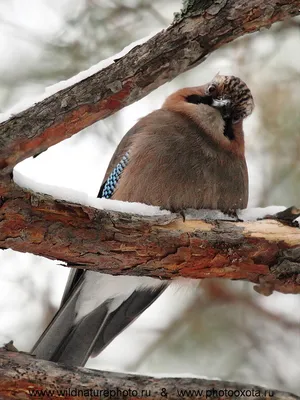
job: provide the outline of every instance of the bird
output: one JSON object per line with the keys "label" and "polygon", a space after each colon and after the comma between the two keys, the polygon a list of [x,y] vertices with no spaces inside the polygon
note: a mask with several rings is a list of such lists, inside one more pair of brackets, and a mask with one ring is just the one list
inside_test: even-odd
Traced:
{"label": "bird", "polygon": [[[166,98],[162,106],[139,120],[122,139],[111,159],[97,197],[132,202],[138,202],[160,207],[175,212],[181,212],[186,209],[217,209],[226,213],[247,207],[248,197],[248,176],[245,152],[243,121],[254,110],[254,102],[250,89],[239,77],[217,74],[209,83],[199,86],[180,89]],[[70,366],[84,366],[90,356],[95,357],[118,335],[154,302],[165,291],[169,284],[164,281],[149,277],[125,276],[113,276],[99,272],[77,269],[71,269],[60,306],[52,321],[35,344],[31,351],[37,358],[63,363]]]}

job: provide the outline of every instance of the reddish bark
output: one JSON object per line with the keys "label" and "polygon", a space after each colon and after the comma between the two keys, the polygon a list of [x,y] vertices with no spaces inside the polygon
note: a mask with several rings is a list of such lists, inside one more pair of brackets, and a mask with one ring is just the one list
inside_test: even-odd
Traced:
{"label": "reddish bark", "polygon": [[204,61],[206,56],[223,45],[247,33],[270,27],[272,23],[300,14],[300,0],[270,0],[266,2],[259,0],[227,0],[215,2],[211,0],[206,1],[191,1],[187,3],[186,9],[169,28],[159,33],[142,45],[134,47],[129,53],[112,64],[88,78],[47,98],[8,120],[0,124],[0,174],[7,173],[19,162],[69,137],[97,121],[107,117],[124,107],[140,99],[164,83],[171,80],[181,73],[194,67]]}
{"label": "reddish bark", "polygon": [[111,274],[145,275],[165,279],[172,279],[180,276],[197,279],[218,277],[243,280],[264,284],[260,290],[267,294],[266,287],[287,293],[300,293],[298,260],[300,233],[299,229],[284,225],[274,220],[268,220],[249,222],[187,220],[183,222],[182,217],[176,214],[154,217],[145,217],[109,211],[99,210],[76,204],[55,200],[51,196],[36,194],[16,188],[11,189],[15,196],[2,199],[2,205],[0,211],[0,247],[41,255],[48,258],[61,260],[74,267],[95,270]]}

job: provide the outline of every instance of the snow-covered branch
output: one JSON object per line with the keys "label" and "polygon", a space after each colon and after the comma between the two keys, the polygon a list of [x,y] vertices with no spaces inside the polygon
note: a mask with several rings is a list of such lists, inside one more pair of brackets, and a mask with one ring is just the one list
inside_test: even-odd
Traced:
{"label": "snow-covered branch", "polygon": [[[242,212],[236,217],[228,217],[217,211],[204,210],[187,212],[184,219],[182,215],[162,211],[157,208],[135,203],[125,203],[102,199],[93,199],[93,207],[56,200],[49,196],[27,191],[16,186],[12,189],[13,197],[2,199],[0,223],[0,247],[31,253],[62,261],[76,268],[84,268],[111,274],[121,274],[150,276],[162,279],[172,279],[178,277],[201,279],[219,277],[231,279],[245,280],[259,284],[258,291],[269,295],[274,289],[286,293],[300,293],[299,275],[300,241],[300,231],[298,227],[292,227],[279,222],[285,218],[285,214],[277,214],[277,218],[253,221],[253,216],[258,215],[248,210]],[[106,210],[111,205],[124,212]],[[264,215],[275,212],[266,209]],[[290,219],[299,215],[297,211]]]}
{"label": "snow-covered branch", "polygon": [[[254,31],[300,12],[300,0],[288,2],[269,0],[267,6],[260,0],[229,0],[224,2],[202,1],[186,2],[187,7],[169,28],[130,50],[126,55],[120,54],[114,61],[110,59],[49,90],[46,95],[52,94],[26,110],[12,117],[0,125],[0,226],[0,247],[36,254],[66,262],[70,266],[86,268],[114,274],[148,275],[168,279],[180,276],[190,278],[223,277],[233,279],[243,279],[260,284],[259,290],[267,294],[274,289],[289,293],[299,293],[298,254],[299,230],[274,220],[248,222],[229,220],[219,215],[212,217],[198,215],[194,220],[188,219],[184,222],[181,215],[176,215],[153,208],[117,203],[105,200],[71,197],[64,191],[59,198],[67,201],[55,200],[51,197],[24,190],[14,184],[10,171],[16,163],[70,136],[99,119],[103,118],[142,97],[166,81],[201,62],[206,55],[218,47],[248,32]],[[27,186],[33,190],[41,191],[39,187]]]}
{"label": "snow-covered branch", "polygon": [[[277,214],[273,219],[253,220],[244,212],[235,217],[227,217],[217,212],[180,215],[145,206],[115,202],[103,199],[93,199],[61,193],[61,200],[21,188],[13,182],[11,173],[14,166],[22,160],[38,153],[78,132],[97,121],[140,99],[161,85],[204,61],[206,56],[221,46],[245,34],[269,27],[273,23],[300,14],[300,0],[224,0],[191,0],[185,2],[186,7],[170,27],[147,40],[132,45],[123,52],[66,81],[47,89],[41,98],[22,103],[1,117],[0,134],[0,248],[28,252],[61,261],[75,268],[84,268],[107,273],[150,276],[162,279],[172,279],[178,277],[203,279],[217,277],[250,281],[256,284],[256,290],[267,295],[276,290],[285,293],[300,293],[299,269],[300,261],[300,229],[289,224],[298,213]],[[0,397],[4,399],[16,396],[44,398],[33,390],[50,389],[52,398],[71,398],[73,394],[64,395],[56,391],[81,388],[89,390],[96,387],[100,390],[136,390],[141,399],[141,389],[149,388],[151,395],[145,394],[147,398],[162,398],[166,390],[168,399],[209,397],[206,390],[218,390],[219,397],[214,392],[210,397],[220,398],[226,396],[221,390],[236,390],[238,394],[229,397],[242,397],[245,389],[259,391],[246,398],[263,397],[297,399],[293,395],[272,391],[272,395],[261,388],[226,382],[189,379],[158,379],[63,367],[24,355],[0,350]],[[203,395],[178,393],[177,388],[185,390],[203,390]],[[109,397],[111,392],[102,392],[100,397]],[[41,188],[29,186],[39,192]],[[114,398],[124,398],[123,393]]]}
{"label": "snow-covered branch", "polygon": [[[45,95],[38,99],[33,99],[29,108],[30,102],[24,102],[13,110],[11,118],[0,123],[0,174],[8,173],[19,162],[69,137],[95,122],[108,116],[143,97],[159,86],[201,63],[206,56],[221,46],[245,34],[269,27],[273,23],[300,14],[300,0],[270,0],[266,2],[259,0],[250,0],[204,1],[198,0],[185,2],[186,7],[181,14],[177,14],[176,21],[167,29],[160,32],[141,45],[137,42],[125,56],[123,53],[101,63],[71,79],[46,90]],[[5,114],[2,120],[9,116]]]}

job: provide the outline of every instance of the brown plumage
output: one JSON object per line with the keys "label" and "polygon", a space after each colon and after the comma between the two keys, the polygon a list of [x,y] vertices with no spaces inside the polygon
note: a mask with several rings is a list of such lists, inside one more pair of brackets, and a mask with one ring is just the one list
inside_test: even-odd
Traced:
{"label": "brown plumage", "polygon": [[[176,212],[186,208],[198,208],[219,209],[223,211],[246,207],[248,199],[248,177],[244,151],[243,121],[240,119],[233,123],[233,118],[250,114],[253,108],[253,99],[247,86],[238,78],[217,75],[211,83],[202,86],[182,89],[167,98],[161,109],[155,111],[140,120],[124,137],[113,156],[104,180],[109,176],[113,168],[129,149],[129,162],[122,174],[113,194],[112,199],[140,202],[163,207]],[[224,134],[227,128],[234,137],[228,137]]]}
{"label": "brown plumage", "polygon": [[[188,208],[199,208],[218,209],[225,211],[246,207],[248,198],[248,178],[244,152],[243,118],[253,111],[253,99],[247,86],[238,78],[217,75],[210,83],[202,86],[180,90],[168,97],[162,107],[143,118],[125,135],[114,154],[108,168],[98,196],[121,200],[140,202],[178,211]],[[32,350],[38,358],[60,362],[70,365],[84,365],[90,355],[97,355],[124,329],[158,298],[169,284],[153,278],[129,276],[111,276],[91,271],[71,270],[61,306],[53,319]]]}

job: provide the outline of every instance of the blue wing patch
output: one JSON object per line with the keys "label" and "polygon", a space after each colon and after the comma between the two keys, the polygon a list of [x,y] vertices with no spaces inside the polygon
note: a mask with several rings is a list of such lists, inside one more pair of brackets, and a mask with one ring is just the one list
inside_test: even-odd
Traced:
{"label": "blue wing patch", "polygon": [[126,152],[126,153],[122,158],[121,160],[113,170],[109,176],[105,183],[102,191],[101,196],[102,197],[109,199],[113,194],[116,188],[117,184],[124,169],[127,165],[129,161],[129,152]]}

